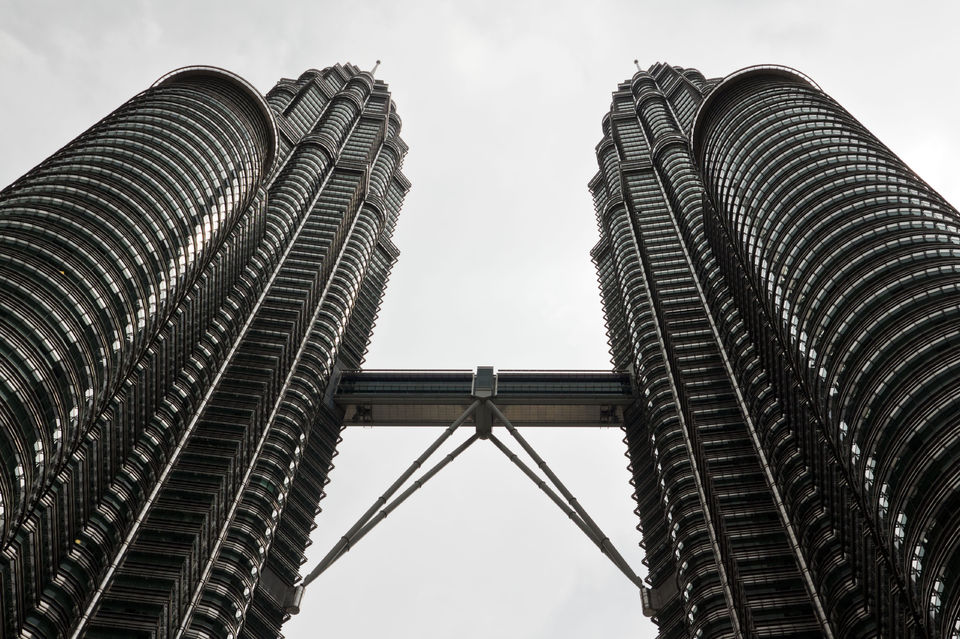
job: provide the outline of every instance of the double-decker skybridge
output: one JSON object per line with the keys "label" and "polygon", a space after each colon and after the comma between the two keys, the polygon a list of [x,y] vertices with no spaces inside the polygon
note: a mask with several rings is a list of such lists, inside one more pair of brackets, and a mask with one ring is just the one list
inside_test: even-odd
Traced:
{"label": "double-decker skybridge", "polygon": [[[488,441],[497,448],[552,500],[640,591],[645,614],[652,614],[657,607],[645,585],[582,506],[520,432],[519,428],[536,427],[583,428],[621,427],[624,408],[636,400],[629,372],[579,371],[495,371],[493,367],[482,366],[473,371],[447,370],[391,370],[343,371],[326,398],[344,413],[344,427],[444,427],[442,433],[384,492],[307,575],[287,610],[297,613],[303,590],[410,496],[477,441]],[[432,455],[461,427],[474,432],[445,456],[427,466]],[[497,435],[502,430],[508,433],[527,457],[529,464]]]}

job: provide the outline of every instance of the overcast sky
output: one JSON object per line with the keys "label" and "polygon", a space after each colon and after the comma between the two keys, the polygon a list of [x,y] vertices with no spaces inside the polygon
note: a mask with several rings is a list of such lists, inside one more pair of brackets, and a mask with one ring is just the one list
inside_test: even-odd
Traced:
{"label": "overcast sky", "polygon": [[[413,183],[394,239],[403,252],[389,285],[366,365],[372,368],[460,368],[607,369],[609,362],[595,275],[587,253],[598,237],[586,183],[597,169],[593,149],[615,85],[633,74],[635,57],[644,68],[657,61],[698,68],[708,77],[722,76],[749,64],[772,63],[794,66],[814,79],[953,203],[960,200],[956,73],[960,6],[953,2],[735,1],[723,2],[507,2],[500,0],[457,2],[192,2],[0,0],[0,184],[7,184],[171,68],[195,64],[217,65],[238,73],[266,93],[278,78],[348,60],[366,69],[382,58],[377,76],[389,83],[403,121],[402,136],[410,146],[404,170]],[[480,442],[417,494],[308,589],[303,612],[284,627],[287,637],[508,638],[654,637],[654,627],[641,616],[638,595],[561,512],[487,443]],[[642,558],[619,430],[528,433],[530,438],[638,570]],[[312,548],[321,556],[435,435],[435,431],[346,430]]]}

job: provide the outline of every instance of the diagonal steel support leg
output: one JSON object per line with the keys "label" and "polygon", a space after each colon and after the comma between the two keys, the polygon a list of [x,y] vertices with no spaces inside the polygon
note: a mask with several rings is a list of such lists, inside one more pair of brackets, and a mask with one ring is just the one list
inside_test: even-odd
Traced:
{"label": "diagonal steel support leg", "polygon": [[402,493],[395,499],[389,503],[361,529],[357,532],[350,545],[355,544],[410,496],[424,485],[429,480],[470,446],[480,437],[474,434],[458,446],[442,460],[416,480]]}
{"label": "diagonal steel support leg", "polygon": [[490,439],[503,452],[555,502],[587,535],[624,575],[642,591],[646,588],[642,580],[633,570],[608,538],[549,467],[493,402],[489,402],[492,411],[544,473],[555,487],[566,500],[569,506],[563,503],[536,474],[504,446],[501,442],[491,435]]}
{"label": "diagonal steel support leg", "polygon": [[572,509],[564,502],[562,498],[525,463],[494,435],[490,434],[489,438],[492,443],[548,496],[599,548],[600,542],[594,533]]}
{"label": "diagonal steel support leg", "polygon": [[[348,531],[341,538],[320,562],[305,578],[302,585],[306,586],[325,570],[359,538],[358,533],[364,528],[379,509],[384,506],[393,495],[453,433],[475,410],[480,402],[475,400],[411,465],[374,503]],[[451,460],[449,454],[447,459],[426,474],[431,476]],[[465,442],[466,446],[462,445],[457,450],[457,454],[470,445]],[[405,493],[399,501],[405,500],[410,494]],[[429,478],[425,474],[425,478],[420,480],[420,485]],[[467,440],[471,443],[476,437]],[[369,528],[362,533],[370,532]]]}

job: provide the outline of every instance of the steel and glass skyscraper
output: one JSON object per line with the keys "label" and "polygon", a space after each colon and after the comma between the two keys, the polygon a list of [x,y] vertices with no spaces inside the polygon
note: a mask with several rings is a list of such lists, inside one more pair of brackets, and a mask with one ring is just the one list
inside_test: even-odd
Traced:
{"label": "steel and glass skyscraper", "polygon": [[[601,170],[591,182],[602,239],[594,249],[615,367],[626,374],[503,372],[481,398],[469,372],[348,373],[337,389],[339,371],[360,368],[396,251],[390,239],[408,184],[400,169],[406,150],[386,85],[349,64],[280,81],[265,97],[237,76],[208,66],[180,69],[129,101],[0,194],[0,635],[7,637],[273,637],[299,603],[301,563],[345,415],[354,423],[398,423],[456,415],[467,397],[479,438],[491,436],[494,397],[500,422],[625,425],[649,572],[642,603],[665,637],[960,638],[960,215],[812,81],[790,68],[756,66],[713,81],[694,70],[657,64],[618,87],[597,153]],[[585,531],[603,549],[605,539],[583,519]]]}
{"label": "steel and glass skyscraper", "polygon": [[299,569],[341,427],[326,389],[336,367],[359,368],[397,251],[390,239],[408,184],[400,169],[407,148],[399,137],[400,122],[385,84],[348,63],[281,81],[264,97],[243,80],[218,68],[192,67],[173,72],[111,114],[0,193],[0,498],[2,637],[275,637],[286,614],[297,607]]}
{"label": "steel and glass skyscraper", "polygon": [[649,569],[650,605],[663,637],[944,637],[960,636],[960,214],[812,81],[792,69],[762,65],[709,81],[697,70],[657,64],[617,87],[597,151],[600,170],[590,184],[602,238],[594,249],[614,365],[634,372],[641,400],[627,414],[627,439]]}

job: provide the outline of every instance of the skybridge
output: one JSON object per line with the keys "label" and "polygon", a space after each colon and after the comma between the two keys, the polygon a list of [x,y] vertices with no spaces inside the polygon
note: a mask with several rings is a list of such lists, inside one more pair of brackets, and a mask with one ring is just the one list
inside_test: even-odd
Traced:
{"label": "skybridge", "polygon": [[[652,617],[675,588],[668,593],[648,588],[584,508],[518,430],[525,427],[598,428],[621,427],[624,408],[636,400],[630,373],[595,371],[495,371],[493,367],[482,366],[473,371],[439,370],[381,370],[343,371],[331,385],[333,402],[344,412],[344,427],[445,427],[437,439],[400,475],[290,593],[285,610],[290,613],[298,612],[303,590],[356,544],[397,507],[477,441],[489,441],[535,484],[640,591],[644,613]],[[412,479],[459,428],[473,432],[437,462]],[[533,464],[527,463],[495,434],[494,428],[505,430]]]}
{"label": "skybridge", "polygon": [[[635,400],[629,373],[623,372],[585,371],[494,371],[493,367],[478,367],[477,371],[441,370],[380,370],[346,371],[342,373],[334,397],[335,403],[345,411],[344,426],[446,427],[459,417],[477,397],[495,404],[516,427],[620,427],[623,423],[623,408]],[[472,426],[485,419],[485,410],[471,413],[464,424]]]}

